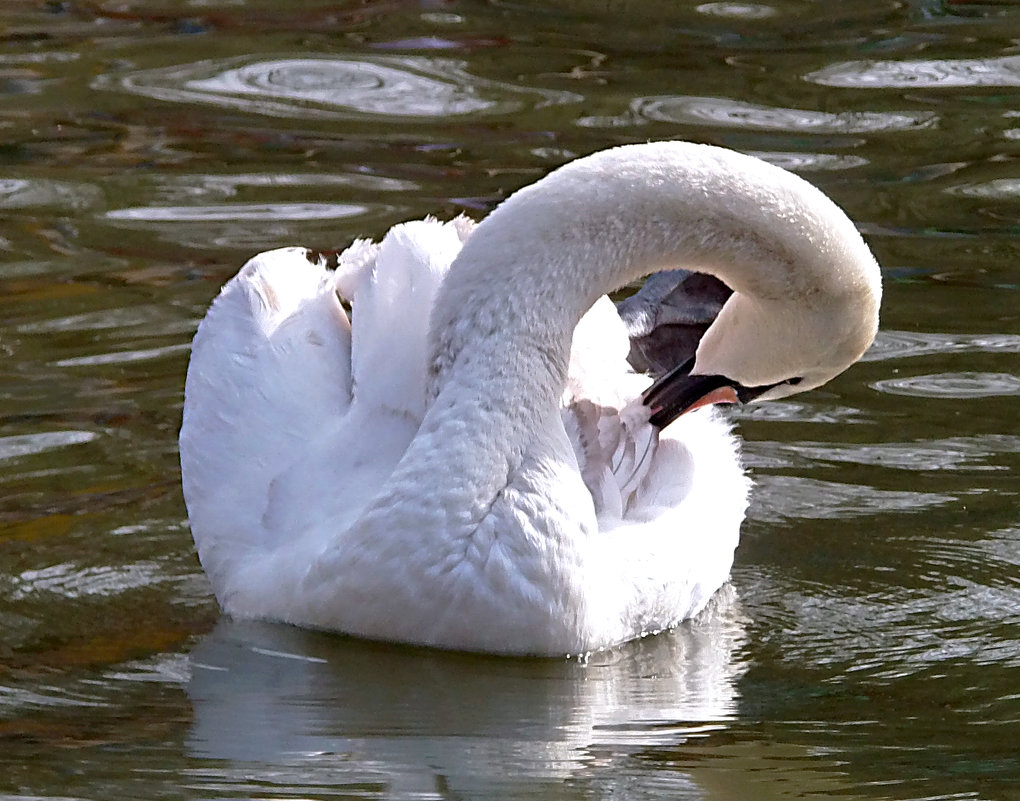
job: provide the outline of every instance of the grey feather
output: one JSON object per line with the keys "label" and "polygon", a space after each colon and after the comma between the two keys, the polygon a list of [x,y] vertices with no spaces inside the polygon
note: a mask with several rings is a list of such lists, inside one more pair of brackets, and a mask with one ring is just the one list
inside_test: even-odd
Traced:
{"label": "grey feather", "polygon": [[628,360],[634,369],[658,377],[693,357],[701,338],[733,291],[723,283],[710,275],[679,269],[652,274],[637,293],[617,303],[617,310],[627,329],[632,344]]}

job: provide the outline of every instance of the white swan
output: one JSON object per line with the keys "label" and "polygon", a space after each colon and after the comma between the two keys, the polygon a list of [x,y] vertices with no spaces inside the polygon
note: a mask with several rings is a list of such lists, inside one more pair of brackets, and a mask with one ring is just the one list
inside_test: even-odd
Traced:
{"label": "white swan", "polygon": [[[589,652],[669,627],[699,611],[728,575],[748,494],[734,439],[713,409],[682,414],[704,404],[777,398],[821,385],[857,360],[875,336],[880,295],[879,267],[849,219],[822,192],[782,169],[724,149],[677,141],[613,148],[573,162],[511,196],[481,223],[420,221],[394,227],[379,245],[359,240],[341,255],[335,273],[299,247],[260,254],[224,287],[196,334],[188,373],[180,444],[184,493],[198,552],[223,610],[232,616],[270,619],[361,636],[455,649],[535,655]],[[627,368],[628,336],[605,293],[654,271],[678,266],[713,274],[734,290],[699,343],[695,359],[656,383]],[[337,294],[352,303],[352,329]]]}

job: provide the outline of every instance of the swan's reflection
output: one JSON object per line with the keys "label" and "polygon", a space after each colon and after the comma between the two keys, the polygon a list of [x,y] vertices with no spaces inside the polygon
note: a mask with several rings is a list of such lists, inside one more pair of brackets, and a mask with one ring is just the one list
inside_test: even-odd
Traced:
{"label": "swan's reflection", "polygon": [[[732,591],[727,586],[703,614],[673,632],[633,643],[618,651],[593,655],[587,664],[565,660],[518,660],[446,653],[361,642],[269,624],[224,621],[194,649],[188,692],[196,713],[188,744],[193,756],[262,765],[277,783],[292,771],[296,785],[321,770],[329,774],[332,786],[370,783],[388,797],[423,796],[475,797],[571,779],[586,786],[582,795],[612,793],[617,779],[632,787],[638,776],[621,777],[619,761],[641,748],[677,745],[724,727],[736,710],[735,683],[743,671],[738,655],[744,640],[744,618]],[[672,797],[703,797],[688,776],[670,775]],[[233,768],[228,764],[220,778],[228,780]]]}

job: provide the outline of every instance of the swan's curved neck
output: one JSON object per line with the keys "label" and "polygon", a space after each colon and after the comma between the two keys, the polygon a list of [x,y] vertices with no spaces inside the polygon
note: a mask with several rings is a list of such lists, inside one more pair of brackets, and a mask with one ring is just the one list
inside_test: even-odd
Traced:
{"label": "swan's curved neck", "polygon": [[[561,391],[571,335],[579,319],[599,296],[656,271],[681,267],[715,275],[736,292],[728,304],[750,320],[766,308],[771,315],[796,320],[805,330],[807,317],[815,311],[827,326],[841,324],[830,316],[848,305],[855,320],[868,318],[859,305],[872,305],[877,317],[878,271],[870,252],[847,216],[818,189],[790,173],[753,158],[720,148],[677,142],[617,147],[571,163],[510,197],[476,228],[454,263],[438,297],[431,324],[434,392],[455,374],[459,380],[480,369],[478,356],[489,361],[490,371],[504,376],[511,372],[532,391],[543,372],[514,354],[513,347],[529,352],[548,368],[554,396]],[[769,353],[769,346],[790,347],[778,342],[761,342],[760,362],[782,362],[787,353]],[[702,343],[718,349],[711,330]],[[721,316],[738,317],[732,307]]]}
{"label": "swan's curved neck", "polygon": [[[727,306],[741,306],[739,319],[788,314],[805,336],[857,301],[877,304],[877,271],[872,256],[849,220],[824,194],[796,176],[753,158],[709,146],[668,142],[616,148],[570,163],[510,197],[473,231],[454,263],[437,296],[430,325],[430,390],[434,400],[418,435],[393,477],[398,482],[412,474],[445,484],[444,476],[454,476],[460,496],[477,499],[468,515],[482,514],[549,428],[564,387],[572,333],[579,319],[599,296],[655,271],[683,266],[715,275],[736,291]],[[774,353],[768,341],[761,342],[763,364],[780,363],[788,356],[777,335]]]}

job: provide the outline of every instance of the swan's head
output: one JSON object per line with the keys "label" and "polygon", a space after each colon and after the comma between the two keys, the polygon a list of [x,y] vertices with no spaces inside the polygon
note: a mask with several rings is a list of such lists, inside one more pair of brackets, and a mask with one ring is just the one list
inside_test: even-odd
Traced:
{"label": "swan's head", "polygon": [[662,427],[686,412],[712,403],[748,403],[781,398],[821,386],[855,363],[871,344],[877,331],[881,287],[879,267],[859,236],[831,267],[806,271],[808,280],[786,285],[781,292],[737,291],[727,300],[715,321],[706,331],[693,358],[656,381],[645,393],[644,402],[650,407],[652,423]]}

